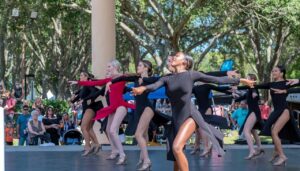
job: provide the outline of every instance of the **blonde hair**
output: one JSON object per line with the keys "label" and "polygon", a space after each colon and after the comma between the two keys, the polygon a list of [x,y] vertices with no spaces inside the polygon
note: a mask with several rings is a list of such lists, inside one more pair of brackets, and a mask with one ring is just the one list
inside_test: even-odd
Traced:
{"label": "blonde hair", "polygon": [[118,72],[121,72],[121,65],[119,61],[117,60],[112,60],[110,63],[113,67],[117,69]]}
{"label": "blonde hair", "polygon": [[186,69],[188,70],[192,70],[194,62],[192,57],[184,53],[183,53],[185,61],[186,61]]}

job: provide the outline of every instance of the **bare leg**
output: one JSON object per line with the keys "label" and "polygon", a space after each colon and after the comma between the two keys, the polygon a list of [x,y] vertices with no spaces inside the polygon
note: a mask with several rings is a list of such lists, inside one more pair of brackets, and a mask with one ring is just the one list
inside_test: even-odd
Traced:
{"label": "bare leg", "polygon": [[125,155],[122,144],[119,138],[118,134],[120,126],[123,120],[127,113],[127,111],[125,107],[123,106],[121,106],[117,108],[115,115],[111,123],[110,130],[109,128],[109,133],[111,137],[111,141],[115,144],[119,152],[120,157],[121,156],[125,156]]}
{"label": "bare leg", "polygon": [[94,116],[93,113],[94,112],[90,109],[87,109],[85,112],[81,122],[81,128],[83,135],[83,136],[85,140],[85,150],[89,150],[91,147],[90,141],[91,139],[89,132],[90,126],[90,122]]}
{"label": "bare leg", "polygon": [[89,133],[92,140],[94,144],[98,145],[99,143],[95,133],[93,129],[93,128],[95,121],[91,121],[90,124],[91,125],[90,128]]}
{"label": "bare leg", "polygon": [[145,161],[150,162],[150,161],[147,149],[147,134],[150,122],[154,115],[154,112],[148,106],[144,111],[141,116],[135,133],[135,137],[138,143],[141,150],[141,155],[143,156],[139,157]]}
{"label": "bare leg", "polygon": [[258,135],[257,131],[253,129],[252,131],[251,129],[251,132],[255,140],[255,142],[257,146],[257,147],[260,151],[262,148],[260,137]]}
{"label": "bare leg", "polygon": [[202,137],[201,131],[198,129],[195,131],[195,142],[194,149],[200,149],[200,141]]}
{"label": "bare leg", "polygon": [[254,125],[256,122],[256,117],[255,113],[252,112],[247,119],[245,124],[244,127],[243,131],[249,148],[249,153],[248,157],[244,158],[246,159],[250,159],[254,156],[255,152],[254,146],[253,144],[253,140],[251,135],[251,131],[254,126]]}
{"label": "bare leg", "polygon": [[199,128],[198,130],[201,131],[201,136],[203,141],[204,147],[203,153],[199,155],[202,157],[209,157],[207,156],[211,153],[212,147],[210,144],[210,142],[208,136],[206,134],[206,132],[205,132]]}
{"label": "bare leg", "polygon": [[111,137],[110,130],[112,123],[112,122],[114,118],[115,114],[112,114],[108,116],[107,126],[106,129],[106,133],[108,138],[111,145],[112,151],[111,150],[112,158],[115,158],[112,156],[117,156],[115,155],[119,154],[119,152],[115,144],[114,143],[114,142]]}
{"label": "bare leg", "polygon": [[196,122],[203,131],[205,131],[206,134],[210,140],[212,144],[214,149],[217,151],[218,155],[224,155],[225,153],[221,146],[220,145],[218,141],[223,141],[224,134],[223,136],[222,132],[221,132],[211,125],[206,123],[200,113],[192,106],[193,107],[192,110],[193,110],[191,114],[192,114]]}
{"label": "bare leg", "polygon": [[290,118],[289,112],[288,110],[284,110],[284,111],[275,123],[272,129],[272,136],[274,143],[275,147],[277,150],[279,157],[282,158],[286,159],[286,157],[284,153],[281,145],[281,141],[278,135],[280,131],[289,120]]}
{"label": "bare leg", "polygon": [[179,167],[176,161],[174,161],[174,171],[180,171]]}
{"label": "bare leg", "polygon": [[176,159],[176,161],[179,167],[180,171],[187,171],[189,170],[188,166],[188,162],[186,157],[183,151],[183,149],[187,141],[191,136],[196,129],[196,125],[195,121],[191,118],[188,118],[180,127],[178,132],[173,143],[173,152]]}
{"label": "bare leg", "polygon": [[193,155],[200,151],[200,141],[202,137],[201,130],[199,129],[198,128],[195,132],[195,143],[193,149],[193,150],[189,153]]}

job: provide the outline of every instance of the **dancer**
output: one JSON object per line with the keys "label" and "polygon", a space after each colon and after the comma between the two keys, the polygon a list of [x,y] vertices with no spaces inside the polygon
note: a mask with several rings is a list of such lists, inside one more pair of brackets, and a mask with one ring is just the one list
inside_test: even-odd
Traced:
{"label": "dancer", "polygon": [[[135,137],[138,143],[141,150],[139,162],[137,164],[138,170],[148,170],[151,166],[151,162],[148,154],[147,147],[148,131],[150,122],[154,116],[155,112],[154,108],[148,97],[149,92],[145,92],[140,95],[136,96],[135,97],[136,108],[135,110],[134,117],[133,121],[128,124],[128,129],[132,129],[135,133]],[[118,82],[123,81],[134,82],[134,87],[143,86],[154,83],[158,80],[158,77],[150,77],[152,74],[152,63],[146,60],[141,60],[138,65],[137,70],[137,75],[127,76],[125,75],[114,79],[106,85],[106,90],[109,90],[110,85]]]}
{"label": "dancer", "polygon": [[[261,154],[264,154],[264,150],[262,148],[261,141],[256,130],[261,130],[263,127],[263,123],[260,110],[259,105],[260,96],[258,91],[256,88],[242,87],[238,87],[237,90],[248,88],[247,93],[240,97],[239,100],[243,100],[245,99],[247,100],[248,108],[248,113],[245,120],[244,124],[241,126],[239,134],[244,133],[249,149],[249,155],[244,159],[249,160],[250,160],[257,156]],[[248,79],[251,80],[256,81],[257,79],[255,75],[253,74],[248,74]],[[255,141],[257,146],[257,150],[254,149],[253,141],[251,135],[251,133]]]}
{"label": "dancer", "polygon": [[[287,158],[283,151],[280,138],[291,140],[296,140],[294,141],[300,140],[300,134],[298,129],[294,121],[293,115],[289,112],[287,102],[286,100],[287,94],[283,93],[279,93],[278,91],[285,90],[295,86],[300,86],[299,81],[294,80],[289,83],[285,78],[286,69],[282,66],[275,66],[272,71],[272,75],[274,82],[264,83],[266,84],[255,85],[254,88],[259,89],[270,89],[274,109],[267,120],[261,133],[261,135],[271,136],[274,143],[274,152],[270,161],[274,166],[285,165]],[[293,85],[287,85],[289,84],[295,84]]]}
{"label": "dancer", "polygon": [[[126,164],[127,159],[121,142],[118,135],[119,128],[123,120],[127,113],[127,108],[135,109],[135,105],[127,103],[123,99],[123,93],[125,86],[126,81],[121,81],[110,86],[111,91],[109,93],[109,106],[101,109],[97,111],[96,116],[94,120],[102,119],[108,116],[108,121],[107,125],[106,130],[112,149],[111,153],[107,160],[114,160],[119,156],[118,160],[116,164],[121,165]],[[114,60],[108,64],[107,69],[107,74],[108,78],[100,80],[90,81],[70,81],[71,84],[78,84],[84,86],[102,86],[109,82],[114,78],[116,78],[122,75],[120,71],[121,67],[119,62],[116,60]]]}
{"label": "dancer", "polygon": [[[78,95],[72,99],[71,102],[74,103],[79,100],[82,100],[83,112],[82,111],[83,114],[81,122],[81,128],[85,142],[84,152],[83,152],[82,156],[86,156],[92,153],[98,153],[101,148],[101,146],[98,141],[94,131],[93,129],[94,123],[93,119],[95,115],[96,111],[104,107],[101,101],[97,102],[94,102],[95,98],[96,99],[95,95],[97,91],[99,91],[97,88],[93,87],[82,87],[74,94]],[[91,75],[86,72],[81,72],[80,77],[80,81],[84,81],[91,80]],[[90,140],[92,140],[93,144],[90,143]],[[102,96],[105,93],[103,92]]]}
{"label": "dancer", "polygon": [[[139,95],[146,91],[153,91],[164,85],[166,86],[166,93],[171,103],[172,111],[173,133],[168,136],[171,135],[169,145],[173,148],[169,150],[168,159],[171,160],[176,161],[174,164],[174,170],[187,171],[188,169],[188,162],[183,152],[184,147],[186,142],[190,137],[195,130],[197,125],[203,127],[207,132],[211,132],[205,122],[198,118],[200,115],[193,104],[192,104],[190,99],[194,82],[200,80],[205,82],[224,83],[228,83],[237,84],[239,81],[248,84],[253,83],[244,79],[236,79],[225,77],[217,77],[209,76],[199,72],[193,71],[189,71],[192,67],[193,62],[192,58],[188,56],[182,52],[178,52],[173,58],[171,64],[175,69],[175,73],[161,78],[160,80],[153,84],[136,88],[133,88],[134,95]],[[171,151],[175,152],[173,157],[173,155]],[[224,152],[219,151],[222,155]],[[171,142],[173,138],[174,142]],[[201,125],[198,123],[201,122]]]}
{"label": "dancer", "polygon": [[[207,123],[215,126],[219,126],[221,128],[228,128],[228,124],[226,118],[219,116],[215,115],[211,115],[213,114],[213,110],[210,102],[209,95],[211,92],[213,90],[221,92],[228,94],[231,94],[229,86],[222,86],[224,87],[217,86],[210,84],[201,84],[193,87],[193,91],[191,92],[195,95],[196,101],[196,103],[198,107],[198,111],[202,114],[203,118]],[[191,154],[194,154],[200,150],[199,145],[200,147],[200,138],[202,138],[205,147],[203,153],[199,155],[202,157],[208,157],[209,153],[210,155],[212,151],[212,146],[211,146],[208,138],[205,133],[205,132],[200,129],[196,131],[196,139],[195,146]],[[232,73],[232,74],[226,74],[231,76],[236,75],[236,73]],[[220,134],[222,134],[221,131]]]}

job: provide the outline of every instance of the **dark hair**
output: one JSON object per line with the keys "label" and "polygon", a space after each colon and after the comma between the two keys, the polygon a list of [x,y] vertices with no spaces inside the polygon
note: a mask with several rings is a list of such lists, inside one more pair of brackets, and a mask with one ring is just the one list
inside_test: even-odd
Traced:
{"label": "dark hair", "polygon": [[251,78],[249,79],[256,81],[257,79],[256,75],[254,74],[249,74],[247,75]]}
{"label": "dark hair", "polygon": [[88,80],[94,79],[94,75],[86,71],[81,71],[81,73],[82,73],[86,76]]}
{"label": "dark hair", "polygon": [[277,65],[276,67],[281,71],[279,72],[283,73],[283,79],[286,79],[286,68],[282,65]]}
{"label": "dark hair", "polygon": [[152,67],[152,63],[150,61],[146,60],[142,60],[139,62],[142,62],[144,66],[149,70],[147,71],[149,76],[151,76],[153,73]]}
{"label": "dark hair", "polygon": [[28,109],[30,107],[27,105],[23,105],[23,109],[26,108]]}

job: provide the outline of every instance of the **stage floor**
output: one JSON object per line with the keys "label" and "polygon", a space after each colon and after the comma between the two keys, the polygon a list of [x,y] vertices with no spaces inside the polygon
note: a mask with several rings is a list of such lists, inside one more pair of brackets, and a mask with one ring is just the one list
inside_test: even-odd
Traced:
{"label": "stage floor", "polygon": [[[127,165],[123,166],[118,166],[114,164],[117,161],[109,161],[104,159],[109,155],[109,150],[105,149],[97,154],[86,157],[81,157],[81,153],[79,150],[75,151],[69,150],[56,150],[52,151],[42,150],[6,150],[6,171],[134,171],[137,160],[138,162],[139,150],[126,150],[126,152],[128,159]],[[276,167],[271,165],[268,160],[272,152],[271,148],[266,148],[266,154],[250,161],[243,160],[248,153],[247,148],[233,148],[227,149],[226,156],[219,158],[215,154],[210,158],[201,158],[198,156],[193,156],[189,154],[190,150],[187,150],[187,155],[189,162],[189,167],[191,171],[197,171],[201,170],[206,171],[274,171],[300,171],[300,145],[299,148],[286,148],[285,150],[286,154],[289,159],[285,167]],[[167,161],[165,155],[165,150],[161,149],[149,150],[150,157],[152,161],[152,171],[172,171],[172,162]],[[54,147],[46,147],[50,149]]]}

